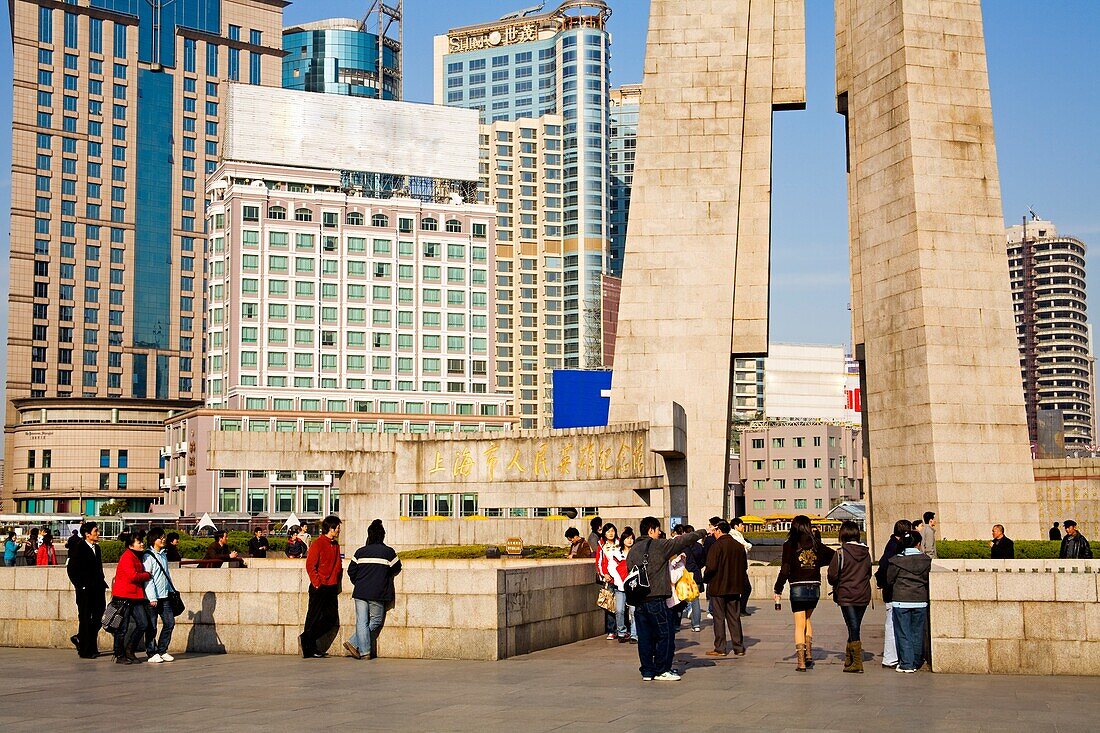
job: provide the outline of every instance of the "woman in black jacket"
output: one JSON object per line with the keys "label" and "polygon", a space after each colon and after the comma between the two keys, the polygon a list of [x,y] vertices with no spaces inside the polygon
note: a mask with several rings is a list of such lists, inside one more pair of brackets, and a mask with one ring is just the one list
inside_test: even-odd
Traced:
{"label": "woman in black jacket", "polygon": [[792,520],[790,533],[783,546],[780,572],[774,587],[774,597],[776,604],[780,602],[784,585],[789,581],[791,610],[794,614],[795,626],[794,636],[796,645],[797,671],[805,671],[813,668],[812,649],[812,630],[811,617],[820,597],[821,576],[820,569],[830,563],[834,551],[825,546],[813,531],[810,519],[804,515],[798,515]]}
{"label": "woman in black jacket", "polygon": [[827,572],[827,580],[833,588],[834,601],[840,606],[848,633],[844,672],[863,673],[863,655],[860,634],[861,623],[871,599],[870,579],[872,574],[870,552],[867,546],[860,542],[860,531],[857,523],[847,520],[842,523],[839,532],[840,548],[834,555]]}

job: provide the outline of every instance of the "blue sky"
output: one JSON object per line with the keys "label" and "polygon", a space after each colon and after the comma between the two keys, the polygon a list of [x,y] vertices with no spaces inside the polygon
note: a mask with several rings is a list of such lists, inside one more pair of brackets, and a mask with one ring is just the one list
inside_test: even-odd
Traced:
{"label": "blue sky", "polygon": [[[986,0],[983,4],[1005,217],[1015,224],[1031,205],[1040,216],[1054,220],[1062,233],[1075,235],[1089,244],[1100,244],[1098,121],[1100,117],[1100,88],[1095,77],[1100,66],[1100,2],[1085,0],[1038,2],[1031,0]],[[847,226],[842,120],[834,111],[832,3],[828,0],[807,0],[808,110],[778,113],[775,124],[772,277],[772,341],[849,344]],[[483,22],[534,4],[536,0],[405,0],[405,97],[412,101],[432,101],[432,37],[454,26]],[[613,85],[640,81],[649,0],[610,0],[615,11],[611,20]],[[284,11],[286,24],[339,16],[357,17],[369,4],[366,0],[297,0]],[[0,77],[7,86],[0,94],[0,109],[6,122],[0,126],[0,168],[10,171],[11,44],[0,42]],[[7,231],[11,179],[0,175],[0,231]],[[0,269],[0,320],[6,322],[7,267]],[[1091,283],[1097,281],[1097,261],[1090,252]],[[4,39],[10,39],[7,12],[0,21]],[[0,369],[7,354],[0,349]]]}

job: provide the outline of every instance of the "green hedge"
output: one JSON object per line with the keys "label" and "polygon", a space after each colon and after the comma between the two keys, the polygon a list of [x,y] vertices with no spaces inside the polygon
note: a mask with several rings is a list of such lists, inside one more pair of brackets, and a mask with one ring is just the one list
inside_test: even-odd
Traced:
{"label": "green hedge", "polygon": [[[399,553],[400,559],[473,559],[484,558],[489,545],[470,545],[466,546],[443,546],[410,550]],[[524,557],[528,559],[565,559],[568,555],[568,549],[564,547],[548,546],[531,546],[523,548],[529,552]],[[499,546],[502,555],[506,554],[505,546]]]}
{"label": "green hedge", "polygon": [[[181,531],[179,549],[182,557],[190,559],[200,559],[204,557],[208,546],[214,541],[210,538],[195,538]],[[252,533],[240,531],[228,532],[228,544],[231,549],[236,551],[243,557],[249,557],[248,542],[253,537]],[[99,543],[102,557],[104,563],[113,563],[117,561],[123,549],[121,543],[117,540],[103,540]],[[287,541],[285,537],[276,537],[268,535],[267,539],[269,544],[269,555],[282,556],[285,552]]]}
{"label": "green hedge", "polygon": [[[988,559],[990,555],[989,540],[941,540],[936,543],[938,556],[942,559]],[[1058,559],[1060,543],[1056,542],[1040,540],[1014,540],[1015,552],[1015,559]],[[1100,542],[1092,542],[1091,545],[1095,556],[1100,557]]]}

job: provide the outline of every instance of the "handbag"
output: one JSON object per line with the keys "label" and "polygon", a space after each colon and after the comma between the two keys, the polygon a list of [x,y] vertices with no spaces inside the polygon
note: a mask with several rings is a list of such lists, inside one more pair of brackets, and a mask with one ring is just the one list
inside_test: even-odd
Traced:
{"label": "handbag", "polygon": [[129,614],[130,604],[124,600],[116,599],[112,599],[106,607],[101,620],[101,624],[104,630],[112,634],[118,634],[126,625]]}
{"label": "handbag", "polygon": [[793,602],[810,602],[820,600],[820,583],[810,583],[804,583],[792,584],[790,587],[790,600]]}
{"label": "handbag", "polygon": [[180,593],[174,589],[169,591],[167,601],[171,610],[176,617],[182,615],[186,608]]}
{"label": "handbag", "polygon": [[681,602],[690,602],[696,600],[700,594],[699,588],[691,572],[685,569],[680,578],[675,585],[674,592],[677,599]]}
{"label": "handbag", "polygon": [[650,585],[648,574],[648,561],[649,551],[652,540],[648,538],[642,564],[633,567],[624,582],[624,589],[628,605],[635,607],[645,603],[649,597]]}
{"label": "handbag", "polygon": [[617,604],[615,596],[615,592],[611,590],[606,583],[599,591],[596,602],[597,606],[610,613],[616,613],[617,609]]}

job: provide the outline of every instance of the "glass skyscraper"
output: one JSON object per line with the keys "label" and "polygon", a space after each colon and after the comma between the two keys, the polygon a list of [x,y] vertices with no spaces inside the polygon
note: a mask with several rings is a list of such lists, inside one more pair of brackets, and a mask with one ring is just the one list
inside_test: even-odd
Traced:
{"label": "glass skyscraper", "polygon": [[609,159],[610,181],[610,273],[616,277],[622,276],[636,147],[638,118],[641,95],[641,84],[632,84],[611,90],[610,115],[610,150]]}
{"label": "glass skyscraper", "polygon": [[535,181],[535,176],[513,167],[507,156],[492,156],[497,169],[483,171],[483,186],[488,202],[497,207],[498,250],[510,244],[519,249],[557,253],[563,260],[564,368],[599,368],[602,364],[601,311],[601,279],[607,265],[610,206],[608,168],[610,37],[605,26],[611,10],[604,0],[569,0],[550,12],[520,11],[493,22],[453,29],[435,39],[436,72],[435,103],[478,109],[486,125],[559,114],[562,127],[561,183],[549,182],[553,190],[542,189],[539,195],[562,199],[558,206],[543,206],[533,200],[517,211],[511,202],[513,186]]}
{"label": "glass skyscraper", "polygon": [[66,3],[14,0],[11,7],[14,54],[13,157],[4,510],[94,514],[106,498],[121,498],[138,511],[160,496],[160,448],[164,416],[201,399],[204,298],[205,180],[217,165],[221,98],[225,81],[275,85],[280,84],[282,0],[183,0],[155,5],[145,0],[88,0]]}
{"label": "glass skyscraper", "polygon": [[283,31],[283,47],[286,53],[283,63],[282,87],[295,90],[377,98],[381,86],[383,99],[398,100],[402,99],[401,65],[401,49],[399,40],[382,35],[382,67],[379,75],[379,34],[366,31],[363,22],[352,19],[330,19],[289,27]]}

